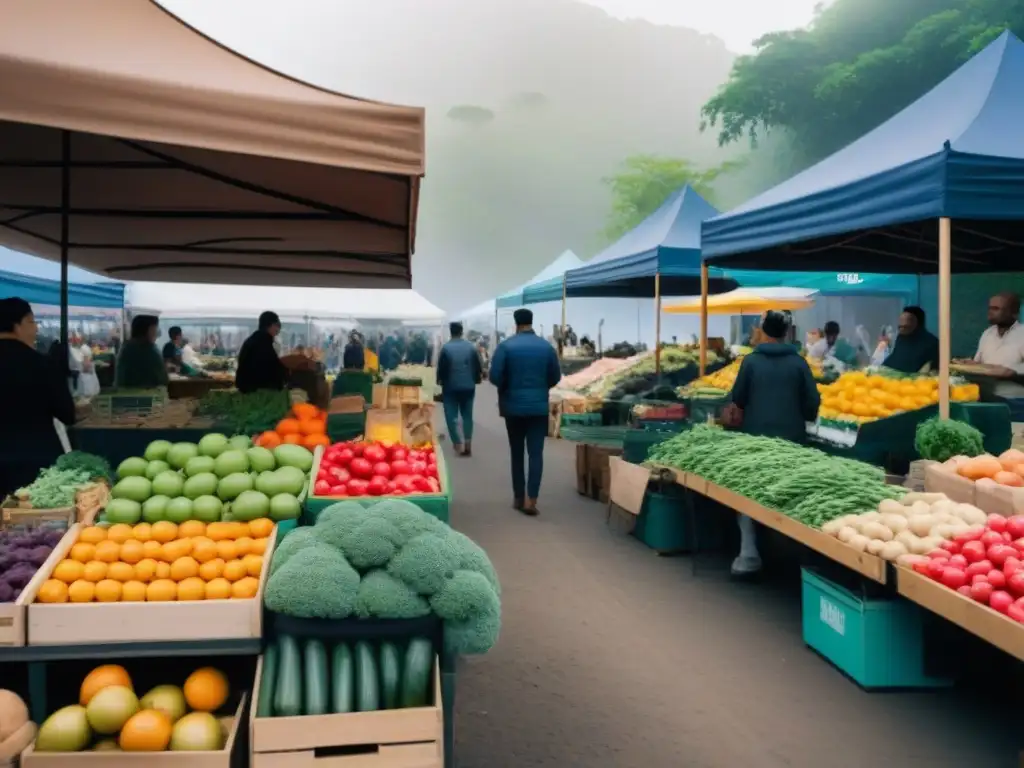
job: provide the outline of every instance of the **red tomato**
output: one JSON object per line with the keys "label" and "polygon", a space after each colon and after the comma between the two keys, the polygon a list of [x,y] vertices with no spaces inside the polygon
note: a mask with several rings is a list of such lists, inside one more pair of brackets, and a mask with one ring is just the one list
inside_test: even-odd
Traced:
{"label": "red tomato", "polygon": [[373,464],[366,458],[358,457],[353,459],[349,466],[349,469],[353,477],[368,480],[373,476]]}
{"label": "red tomato", "polygon": [[427,479],[421,476],[414,476],[413,481],[414,486],[417,491],[425,493],[430,492],[431,488]]}
{"label": "red tomato", "polygon": [[1024,515],[1015,515],[1007,519],[1006,531],[1009,533],[1014,540],[1024,537]]}
{"label": "red tomato", "polygon": [[388,481],[382,477],[378,476],[374,476],[369,482],[367,489],[367,493],[372,496],[380,496],[386,493]]}
{"label": "red tomato", "polygon": [[972,587],[967,585],[959,586],[956,591],[961,594],[967,597],[971,597],[971,593]]}
{"label": "red tomato", "polygon": [[403,461],[407,459],[409,451],[404,446],[396,445],[391,452],[391,459],[393,464],[396,461]]}
{"label": "red tomato", "polygon": [[968,580],[967,574],[962,570],[950,567],[946,567],[943,571],[940,580],[944,585],[952,589],[958,589],[966,585]]}
{"label": "red tomato", "polygon": [[993,564],[986,559],[971,564],[965,569],[967,574],[970,576],[974,576],[978,574],[986,575],[993,568]]}
{"label": "red tomato", "polygon": [[340,484],[341,485],[331,486],[329,496],[344,496],[348,495],[348,490],[346,485]]}
{"label": "red tomato", "polygon": [[386,494],[391,495],[397,493],[397,487],[394,481],[388,481],[386,485]]}
{"label": "red tomato", "polygon": [[968,563],[965,557],[960,554],[956,554],[949,557],[948,564],[952,567],[960,568],[962,570],[966,570],[968,567]]}
{"label": "red tomato", "polygon": [[989,547],[987,552],[988,558],[996,567],[1002,567],[1008,558],[1014,557],[1016,553],[1016,549],[1009,545],[1001,543]]}
{"label": "red tomato", "polygon": [[381,447],[377,445],[370,445],[363,451],[363,457],[372,464],[375,464],[387,461],[387,452]]}
{"label": "red tomato", "polygon": [[426,480],[428,484],[431,493],[440,493],[440,485],[438,480],[434,477],[427,477]]}
{"label": "red tomato", "polygon": [[439,476],[436,464],[428,465],[424,474],[429,478],[435,479],[435,480],[439,479]]}
{"label": "red tomato", "polygon": [[960,552],[961,546],[958,542],[948,540],[941,542],[940,547],[943,549],[953,554],[957,554]]}
{"label": "red tomato", "polygon": [[1018,623],[1024,623],[1024,606],[1021,606],[1015,603],[1007,609],[1007,616]]}
{"label": "red tomato", "polygon": [[379,476],[387,479],[392,476],[392,466],[385,461],[374,463],[372,471],[374,476]]}
{"label": "red tomato", "polygon": [[407,458],[410,462],[417,461],[424,461],[425,457],[422,451],[414,449],[408,452]]}
{"label": "red tomato", "polygon": [[352,478],[347,484],[347,491],[350,496],[363,496],[367,495],[368,481],[360,478]]}
{"label": "red tomato", "polygon": [[1007,530],[1007,518],[999,514],[994,513],[988,515],[986,524],[988,529],[995,532],[1001,533]]}
{"label": "red tomato", "polygon": [[314,485],[314,496],[324,496],[329,494],[331,487],[330,483],[326,480],[320,479]]}
{"label": "red tomato", "polygon": [[321,470],[325,469],[329,469],[330,467],[335,466],[335,463],[332,455],[326,454],[321,458],[320,465]]}
{"label": "red tomato", "polygon": [[1024,596],[1024,571],[1017,571],[1006,579],[1006,583],[1010,591],[1019,596]]}
{"label": "red tomato", "polygon": [[416,486],[412,478],[405,476],[397,478],[393,481],[396,487],[396,492],[400,492],[402,494],[416,493]]}
{"label": "red tomato", "polygon": [[351,450],[355,457],[362,456],[365,450],[366,445],[361,442],[352,442],[348,444],[349,450]]}
{"label": "red tomato", "polygon": [[987,548],[997,544],[1005,543],[1001,533],[993,530],[986,530],[980,538],[981,543]]}
{"label": "red tomato", "polygon": [[426,463],[421,460],[410,461],[410,470],[413,475],[422,476],[426,475],[427,467]]}
{"label": "red tomato", "polygon": [[411,474],[411,467],[408,461],[404,459],[394,459],[391,463],[391,471],[394,476],[407,475]]}
{"label": "red tomato", "polygon": [[979,541],[969,541],[963,545],[961,552],[964,557],[971,563],[975,563],[985,559],[986,555],[986,547]]}
{"label": "red tomato", "polygon": [[1002,571],[993,569],[988,573],[986,577],[989,583],[991,583],[995,589],[1003,589],[1007,584],[1007,580]]}
{"label": "red tomato", "polygon": [[1014,600],[1012,596],[1006,592],[1001,590],[997,590],[992,593],[989,602],[989,606],[995,610],[1002,613],[1007,613],[1010,606],[1013,604]]}
{"label": "red tomato", "polygon": [[351,475],[350,471],[347,469],[339,467],[334,467],[329,472],[329,476],[338,484],[346,483],[350,479]]}
{"label": "red tomato", "polygon": [[348,466],[357,455],[351,446],[340,451],[336,454],[335,461],[337,465],[343,467]]}
{"label": "red tomato", "polygon": [[329,480],[331,477],[327,469],[320,469],[317,474],[316,480],[319,481],[325,480]]}
{"label": "red tomato", "polygon": [[987,605],[991,596],[994,591],[994,587],[987,581],[976,581],[971,586],[971,597],[978,602]]}

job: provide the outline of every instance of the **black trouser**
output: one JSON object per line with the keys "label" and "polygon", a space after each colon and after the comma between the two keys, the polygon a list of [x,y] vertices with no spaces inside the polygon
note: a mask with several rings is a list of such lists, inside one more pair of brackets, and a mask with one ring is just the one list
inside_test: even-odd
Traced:
{"label": "black trouser", "polygon": [[[509,443],[513,491],[515,500],[534,499],[538,498],[543,469],[543,450],[548,428],[548,416],[507,416],[505,420]],[[529,474],[526,478],[524,452],[529,460]]]}

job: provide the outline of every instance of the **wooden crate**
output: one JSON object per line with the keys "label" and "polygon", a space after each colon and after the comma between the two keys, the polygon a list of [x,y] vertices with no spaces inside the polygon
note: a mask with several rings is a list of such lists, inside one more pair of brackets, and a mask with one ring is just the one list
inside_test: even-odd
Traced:
{"label": "wooden crate", "polygon": [[216,751],[158,752],[131,752],[109,751],[68,753],[54,752],[35,752],[32,745],[21,754],[21,768],[230,768],[235,750],[243,748],[239,736],[244,716],[247,696],[243,695],[235,714],[223,750]]}
{"label": "wooden crate", "polygon": [[[283,717],[257,717],[264,659],[260,657],[257,667],[249,726],[252,768],[317,768],[328,765],[332,768],[444,768],[443,716],[439,663],[435,660],[433,704],[425,707],[313,716]],[[321,754],[330,751],[346,753],[328,756]]]}
{"label": "wooden crate", "polygon": [[77,540],[77,536],[64,536],[48,563],[52,563],[42,579],[33,579],[35,590],[27,589],[27,645],[73,645],[144,642],[169,642],[258,638],[262,636],[262,601],[277,534],[276,525],[268,540],[257,593],[254,598],[205,601],[82,603],[45,604],[34,602],[39,587]]}

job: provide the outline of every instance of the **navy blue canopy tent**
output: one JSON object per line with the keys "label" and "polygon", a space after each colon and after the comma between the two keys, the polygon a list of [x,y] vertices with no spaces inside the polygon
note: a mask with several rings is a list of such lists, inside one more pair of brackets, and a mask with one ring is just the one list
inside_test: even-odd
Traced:
{"label": "navy blue canopy tent", "polygon": [[[51,280],[4,271],[0,271],[0,298],[19,297],[32,304],[61,306],[61,280]],[[68,284],[68,305],[74,307],[122,310],[124,306],[124,285],[116,282],[102,282],[92,284],[72,283]]]}

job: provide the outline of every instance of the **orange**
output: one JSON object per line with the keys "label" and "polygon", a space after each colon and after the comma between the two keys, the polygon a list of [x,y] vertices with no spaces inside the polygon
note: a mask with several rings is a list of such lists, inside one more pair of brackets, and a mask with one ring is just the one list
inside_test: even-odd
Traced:
{"label": "orange", "polygon": [[302,445],[303,440],[303,436],[299,433],[290,433],[283,436],[282,441],[285,444]]}
{"label": "orange", "polygon": [[162,557],[162,544],[155,540],[149,540],[144,542],[143,543],[143,557],[158,560]]}
{"label": "orange", "polygon": [[107,687],[120,686],[134,690],[131,679],[124,667],[114,664],[108,664],[97,667],[88,673],[82,682],[80,689],[80,696],[79,703],[85,707],[97,693]]}
{"label": "orange", "polygon": [[96,560],[92,560],[84,565],[83,578],[91,582],[98,582],[106,577],[108,567],[107,563]]}
{"label": "orange", "polygon": [[303,435],[307,436],[324,434],[326,426],[324,422],[319,419],[313,418],[309,419],[303,419],[299,421],[299,432]]}
{"label": "orange", "polygon": [[108,539],[97,544],[95,548],[95,559],[104,562],[111,563],[117,561],[120,556],[120,544]]}
{"label": "orange", "polygon": [[269,431],[261,434],[254,440],[254,445],[270,449],[275,448],[281,444],[281,438],[275,431]]}
{"label": "orange", "polygon": [[121,582],[110,579],[105,579],[96,584],[95,599],[99,602],[117,602],[121,600],[122,586]]}
{"label": "orange", "polygon": [[205,535],[206,525],[204,522],[197,520],[190,520],[179,524],[178,531],[178,536],[182,538],[190,538]]}
{"label": "orange", "polygon": [[232,583],[248,575],[247,569],[244,563],[240,560],[229,560],[225,565],[223,577]]}
{"label": "orange", "polygon": [[198,576],[199,565],[193,557],[185,556],[177,559],[171,564],[170,573],[170,578],[177,582]]}
{"label": "orange", "polygon": [[251,554],[263,555],[266,550],[268,538],[260,538],[258,539],[254,539],[251,549]]}
{"label": "orange", "polygon": [[246,535],[244,535],[235,540],[237,557],[241,557],[251,552],[254,540]]}
{"label": "orange", "polygon": [[134,526],[133,531],[133,538],[138,541],[143,542],[150,540],[152,537],[152,527],[150,523],[143,522]]}
{"label": "orange", "polygon": [[191,539],[177,539],[163,545],[161,559],[166,562],[171,563],[180,558],[190,555],[192,548],[192,543]]}
{"label": "orange", "polygon": [[258,578],[262,569],[263,561],[262,555],[249,554],[242,558],[242,561],[245,565],[249,576]]}
{"label": "orange", "polygon": [[[276,427],[276,431],[283,439],[290,435],[299,435],[301,426],[299,419],[285,418],[280,421]],[[286,438],[283,442],[288,442]]]}
{"label": "orange", "polygon": [[239,521],[228,522],[231,534],[230,538],[234,540],[244,537],[249,536],[249,529],[247,523]]}
{"label": "orange", "polygon": [[158,562],[156,568],[154,578],[157,580],[166,580],[170,578],[171,568],[170,564],[166,562]]}
{"label": "orange", "polygon": [[217,543],[217,555],[226,561],[235,559],[238,555],[238,549],[235,541],[229,540],[222,540]]}
{"label": "orange", "polygon": [[227,699],[229,691],[228,681],[222,672],[212,667],[205,667],[197,670],[190,675],[184,683],[183,690],[186,702],[192,710],[208,712],[215,712],[223,706]]}
{"label": "orange", "polygon": [[143,559],[145,555],[144,548],[144,543],[134,539],[124,542],[121,546],[120,555],[120,559],[125,563],[133,565],[137,563]]}
{"label": "orange", "polygon": [[177,597],[177,584],[169,579],[158,579],[147,586],[146,597],[149,602],[157,602],[174,601]]}
{"label": "orange", "polygon": [[57,564],[53,572],[52,577],[69,584],[78,580],[82,579],[84,571],[84,565],[78,561],[72,560],[63,560]]}
{"label": "orange", "polygon": [[129,718],[122,728],[117,742],[121,750],[133,752],[161,752],[166,750],[170,741],[172,730],[172,724],[170,718],[160,710],[141,710]]}
{"label": "orange", "polygon": [[268,537],[272,533],[274,526],[273,521],[268,518],[259,518],[248,522],[249,535],[257,539]]}
{"label": "orange", "polygon": [[136,580],[147,583],[152,580],[155,576],[158,563],[155,559],[145,558],[137,563],[134,568],[135,578]]}
{"label": "orange", "polygon": [[95,560],[95,547],[92,543],[80,542],[76,542],[72,547],[70,551],[70,558],[79,562],[86,563],[91,560]]}
{"label": "orange", "polygon": [[123,583],[122,587],[122,592],[121,599],[125,602],[140,602],[146,600],[147,590],[147,585],[141,581],[134,580]]}
{"label": "orange", "polygon": [[177,536],[177,525],[168,521],[160,521],[152,525],[151,534],[152,539],[161,543],[165,543],[174,540]]}
{"label": "orange", "polygon": [[302,445],[312,451],[319,446],[328,447],[331,443],[330,437],[328,435],[321,433],[307,435],[303,438]]}
{"label": "orange", "polygon": [[203,562],[199,568],[199,577],[208,582],[221,577],[224,571],[225,561],[219,558]]}
{"label": "orange", "polygon": [[69,586],[69,601],[75,603],[87,603],[93,600],[95,593],[95,583],[81,579],[76,581]]}
{"label": "orange", "polygon": [[197,577],[190,577],[179,582],[178,587],[177,596],[178,600],[201,600],[205,599],[206,584],[203,580]]}
{"label": "orange", "polygon": [[206,599],[210,600],[219,599],[226,599],[231,596],[232,584],[223,578],[215,578],[206,584]]}
{"label": "orange", "polygon": [[229,538],[232,529],[230,523],[219,522],[208,524],[206,531],[206,537],[215,542]]}
{"label": "orange", "polygon": [[196,542],[193,547],[192,556],[200,563],[204,563],[212,560],[218,557],[218,547],[216,543],[204,537]]}
{"label": "orange", "polygon": [[259,584],[258,579],[248,576],[235,582],[232,586],[232,597],[240,599],[250,599],[255,597],[257,593]]}
{"label": "orange", "polygon": [[296,418],[301,421],[304,420],[315,419],[319,417],[320,413],[319,409],[315,405],[308,403],[295,403],[292,407],[292,412]]}
{"label": "orange", "polygon": [[132,526],[125,524],[114,524],[107,530],[107,539],[116,543],[121,544],[133,537],[133,530]]}
{"label": "orange", "polygon": [[107,573],[107,578],[121,583],[134,580],[135,576],[135,570],[133,566],[125,562],[114,562],[109,565]]}
{"label": "orange", "polygon": [[68,601],[68,585],[64,582],[57,579],[48,579],[40,586],[37,597],[38,602],[45,603],[63,603]]}
{"label": "orange", "polygon": [[90,526],[85,528],[80,532],[78,540],[80,542],[95,544],[107,538],[107,530],[99,526]]}

